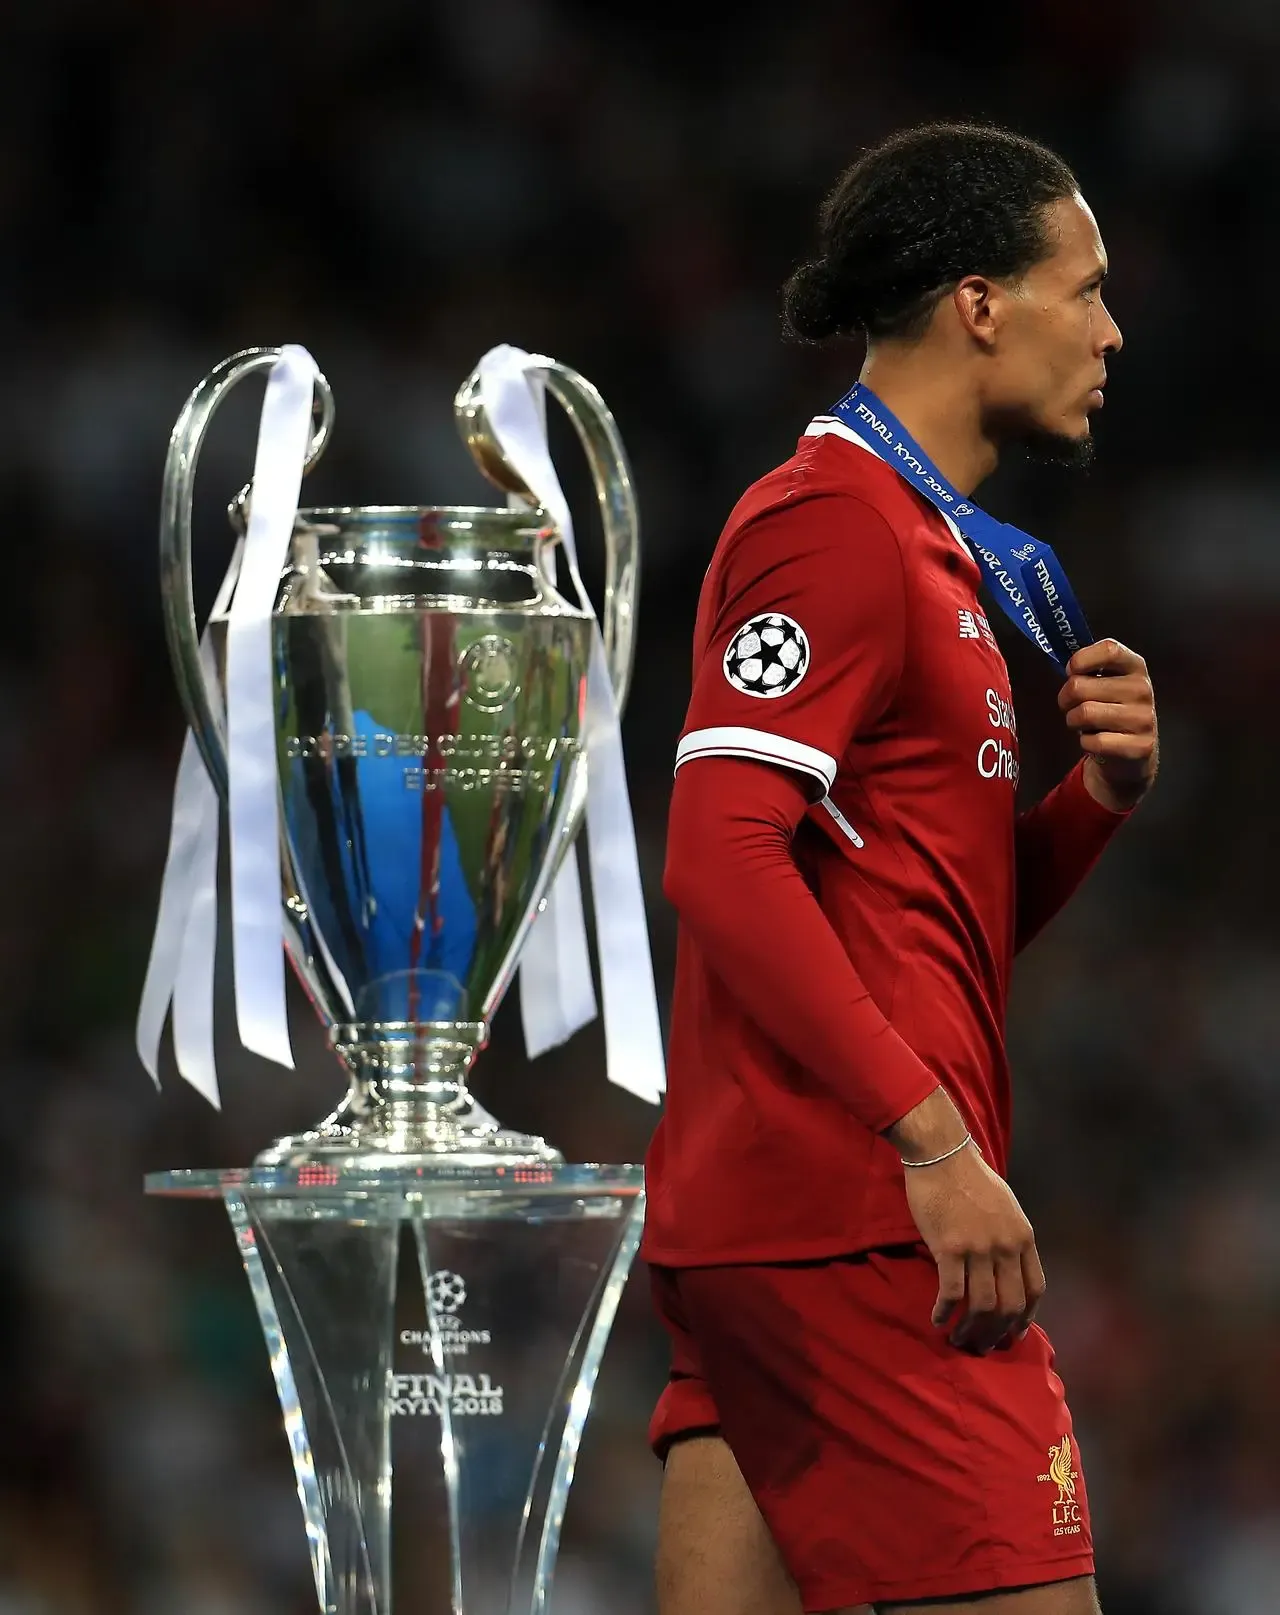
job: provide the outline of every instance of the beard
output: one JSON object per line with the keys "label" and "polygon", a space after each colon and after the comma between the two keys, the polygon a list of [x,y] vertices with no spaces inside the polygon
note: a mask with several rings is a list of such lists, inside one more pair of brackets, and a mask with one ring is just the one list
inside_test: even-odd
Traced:
{"label": "beard", "polygon": [[1032,463],[1083,471],[1088,470],[1095,461],[1095,442],[1091,434],[1073,437],[1034,429],[1021,435],[1019,445]]}

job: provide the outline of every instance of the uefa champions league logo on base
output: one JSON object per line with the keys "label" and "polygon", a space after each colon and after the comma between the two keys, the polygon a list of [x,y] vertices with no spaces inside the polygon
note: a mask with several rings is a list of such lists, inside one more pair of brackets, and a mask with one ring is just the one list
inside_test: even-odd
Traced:
{"label": "uefa champions league logo on base", "polygon": [[459,1314],[467,1299],[467,1287],[462,1277],[454,1272],[440,1269],[430,1277],[428,1289],[428,1307],[430,1328],[423,1330],[404,1329],[399,1337],[402,1344],[420,1346],[425,1356],[431,1356],[433,1334],[439,1336],[442,1352],[447,1357],[468,1357],[472,1347],[492,1345],[491,1331],[486,1328],[466,1327]]}
{"label": "uefa champions league logo on base", "polygon": [[449,1271],[441,1271],[432,1275],[428,1287],[428,1308],[433,1318],[438,1319],[441,1315],[453,1317],[465,1301],[467,1294],[466,1285],[460,1275]]}
{"label": "uefa champions league logo on base", "polygon": [[[391,1373],[390,1393],[392,1415],[440,1415],[443,1404],[448,1401],[451,1416],[496,1415],[503,1413],[503,1387],[494,1385],[491,1376],[485,1373],[409,1373]],[[492,1345],[491,1330],[466,1326],[459,1315],[467,1300],[467,1286],[461,1275],[445,1269],[431,1274],[427,1291],[429,1326],[426,1330],[404,1329],[399,1334],[400,1344],[419,1347],[426,1358],[433,1359],[436,1340],[444,1359],[468,1358],[473,1348]]]}

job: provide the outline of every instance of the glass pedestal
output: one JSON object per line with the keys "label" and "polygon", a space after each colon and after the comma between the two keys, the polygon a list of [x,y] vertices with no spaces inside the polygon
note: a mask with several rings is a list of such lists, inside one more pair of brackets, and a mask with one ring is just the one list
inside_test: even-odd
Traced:
{"label": "glass pedestal", "polygon": [[393,1587],[416,1615],[533,1615],[546,1610],[568,1493],[601,1359],[642,1228],[642,1171],[638,1166],[550,1165],[530,1168],[280,1167],[153,1173],[145,1182],[150,1194],[221,1199],[230,1217],[264,1335],[289,1441],[320,1611],[325,1615],[391,1615]]}

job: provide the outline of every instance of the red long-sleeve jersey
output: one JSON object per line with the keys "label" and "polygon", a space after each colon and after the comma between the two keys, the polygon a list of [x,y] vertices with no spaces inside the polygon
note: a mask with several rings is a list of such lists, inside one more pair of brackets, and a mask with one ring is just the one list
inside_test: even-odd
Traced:
{"label": "red long-sleeve jersey", "polygon": [[1015,815],[1018,735],[1007,670],[978,598],[980,571],[958,531],[843,424],[815,421],[790,460],[749,489],[730,517],[704,582],[695,632],[693,694],[677,754],[665,882],[680,919],[666,1107],[647,1157],[646,1258],[670,1266],[815,1258],[918,1238],[906,1202],[901,1162],[880,1133],[942,1083],[996,1171],[1005,1171],[1012,1119],[1004,1017],[1013,953],[1066,902],[1123,818],[1093,801],[1078,768],[1028,814]]}

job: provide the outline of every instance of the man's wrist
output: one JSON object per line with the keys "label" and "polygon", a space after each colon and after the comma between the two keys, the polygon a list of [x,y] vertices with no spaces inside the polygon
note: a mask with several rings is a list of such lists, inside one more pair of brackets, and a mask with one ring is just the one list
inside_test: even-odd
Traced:
{"label": "man's wrist", "polygon": [[1149,778],[1136,781],[1119,788],[1109,780],[1097,760],[1091,756],[1086,756],[1083,761],[1082,778],[1086,791],[1096,803],[1112,813],[1126,814],[1132,811],[1144,797],[1152,782]]}
{"label": "man's wrist", "polygon": [[968,1130],[956,1106],[944,1089],[939,1086],[901,1119],[885,1130],[884,1135],[895,1147],[904,1162],[915,1163],[934,1159],[954,1150],[966,1140]]}

